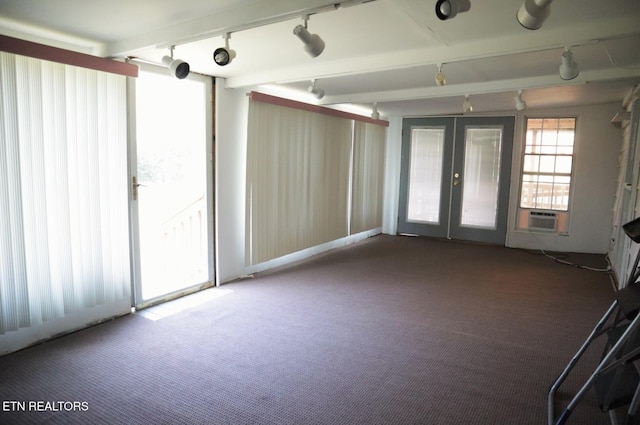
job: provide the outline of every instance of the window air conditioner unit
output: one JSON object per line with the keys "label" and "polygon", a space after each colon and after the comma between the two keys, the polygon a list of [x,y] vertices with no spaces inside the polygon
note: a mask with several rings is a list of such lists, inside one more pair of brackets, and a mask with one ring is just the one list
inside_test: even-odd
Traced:
{"label": "window air conditioner unit", "polygon": [[531,211],[529,215],[528,227],[530,230],[557,231],[557,214],[553,212]]}

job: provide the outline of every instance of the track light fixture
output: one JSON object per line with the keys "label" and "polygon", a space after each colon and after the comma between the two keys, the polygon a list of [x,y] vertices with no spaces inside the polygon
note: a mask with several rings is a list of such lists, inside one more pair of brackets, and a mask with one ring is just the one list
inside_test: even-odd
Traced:
{"label": "track light fixture", "polygon": [[522,111],[526,109],[527,105],[525,101],[523,101],[522,96],[522,90],[519,90],[517,96],[515,96],[515,102],[516,110],[518,111]]}
{"label": "track light fixture", "polygon": [[379,119],[380,115],[377,109],[377,103],[376,101],[373,105],[372,109],[371,118],[377,120]]}
{"label": "track light fixture", "polygon": [[213,54],[213,58],[215,63],[220,66],[225,66],[230,63],[236,56],[236,52],[229,48],[230,33],[226,33],[224,36],[225,43],[225,47],[221,47],[216,49]]}
{"label": "track light fixture", "polygon": [[564,80],[571,80],[577,77],[579,73],[578,64],[572,59],[572,53],[569,47],[565,47],[565,51],[563,52],[561,60],[561,64],[559,68],[560,77]]}
{"label": "track light fixture", "polygon": [[174,48],[172,45],[171,50],[171,56],[163,56],[162,61],[163,65],[169,69],[170,74],[179,79],[183,79],[187,77],[190,71],[190,67],[189,64],[179,59],[173,59],[173,52]]}
{"label": "track light fixture", "polygon": [[519,9],[516,16],[518,21],[524,28],[532,30],[539,29],[550,14],[550,5],[553,0],[526,0]]}
{"label": "track light fixture", "polygon": [[463,111],[466,113],[472,112],[473,111],[473,107],[469,99],[469,95],[465,95],[465,99],[463,103]]}
{"label": "track light fixture", "polygon": [[308,88],[308,92],[318,99],[322,99],[324,97],[325,93],[323,89],[317,88],[316,87],[316,80],[314,79],[310,82],[312,83]]}
{"label": "track light fixture", "polygon": [[471,5],[469,0],[438,0],[435,6],[435,10],[437,17],[441,20],[445,20],[454,18],[458,14],[470,10]]}
{"label": "track light fixture", "polygon": [[446,77],[443,71],[442,70],[442,64],[438,64],[438,70],[436,73],[434,78],[437,85],[438,86],[442,86],[446,85]]}
{"label": "track light fixture", "polygon": [[325,42],[316,34],[312,34],[307,30],[307,26],[308,16],[304,16],[304,26],[300,24],[295,27],[292,33],[297,36],[304,44],[304,50],[313,58],[319,56],[323,51],[325,47]]}

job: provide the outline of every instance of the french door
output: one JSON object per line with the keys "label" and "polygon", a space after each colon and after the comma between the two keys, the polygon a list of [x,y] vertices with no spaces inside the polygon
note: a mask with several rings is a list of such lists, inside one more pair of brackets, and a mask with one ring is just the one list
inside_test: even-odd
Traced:
{"label": "french door", "polygon": [[403,122],[402,157],[398,233],[504,244],[506,233],[514,123],[514,117],[442,117],[438,118],[407,118]]}
{"label": "french door", "polygon": [[134,305],[139,308],[211,285],[214,279],[213,262],[212,163],[212,83],[210,78],[193,74],[182,80],[171,77],[164,68],[142,67],[138,78],[130,84],[132,118],[130,160],[134,271]]}

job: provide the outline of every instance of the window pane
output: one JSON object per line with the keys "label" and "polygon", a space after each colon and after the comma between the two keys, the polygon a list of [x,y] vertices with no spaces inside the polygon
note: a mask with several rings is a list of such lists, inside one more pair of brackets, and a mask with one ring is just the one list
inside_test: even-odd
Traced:
{"label": "window pane", "polygon": [[575,123],[576,119],[574,118],[561,118],[559,119],[558,120],[558,127],[559,129],[563,129],[569,131],[573,133],[575,130]]}
{"label": "window pane", "polygon": [[539,170],[539,156],[537,155],[525,155],[524,159],[523,170],[526,172],[538,172]]}
{"label": "window pane", "polygon": [[412,129],[411,141],[410,172],[409,180],[407,217],[407,221],[414,221],[439,224],[440,201],[442,174],[444,139],[444,129],[437,128]]}
{"label": "window pane", "polygon": [[556,131],[559,127],[559,119],[554,118],[550,118],[548,119],[543,119],[543,129],[546,132],[552,133]]}
{"label": "window pane", "polygon": [[558,173],[564,173],[569,174],[571,173],[572,161],[572,157],[570,156],[559,156],[557,157],[556,158],[556,163],[555,172]]}
{"label": "window pane", "polygon": [[570,131],[562,130],[558,132],[558,145],[563,146],[569,146],[573,147],[574,143],[574,131],[572,130]]}
{"label": "window pane", "polygon": [[556,182],[553,186],[553,195],[552,208],[559,210],[568,210],[569,193],[570,185],[569,183],[562,183]]}
{"label": "window pane", "polygon": [[539,153],[539,147],[541,143],[541,137],[542,133],[535,129],[529,129],[526,134],[526,153]]}
{"label": "window pane", "polygon": [[573,149],[575,141],[575,118],[537,118],[527,120],[524,152],[522,166],[523,174],[522,178],[520,206],[524,208],[536,208],[545,209],[568,210],[572,167],[573,161]]}
{"label": "window pane", "polygon": [[554,179],[554,177],[553,176],[545,175],[539,175],[538,177],[538,181],[541,183],[553,183]]}
{"label": "window pane", "polygon": [[539,171],[545,173],[553,173],[555,168],[555,156],[541,156],[540,159],[540,166]]}
{"label": "window pane", "polygon": [[521,207],[526,208],[536,208],[535,200],[535,196],[537,185],[535,182],[523,182],[522,186],[521,199]]}
{"label": "window pane", "polygon": [[543,120],[541,119],[532,118],[527,120],[527,129],[530,130],[541,130],[542,128]]}

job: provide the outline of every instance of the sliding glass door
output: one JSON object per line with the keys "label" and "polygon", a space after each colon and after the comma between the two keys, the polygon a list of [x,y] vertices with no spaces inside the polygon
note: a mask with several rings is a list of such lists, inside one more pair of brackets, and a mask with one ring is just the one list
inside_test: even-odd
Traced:
{"label": "sliding glass door", "polygon": [[212,191],[211,78],[193,75],[183,80],[174,79],[163,68],[157,71],[144,68],[135,82],[135,128],[132,132],[131,169],[132,219],[134,230],[134,259],[135,305],[141,307],[210,285],[213,281]]}

